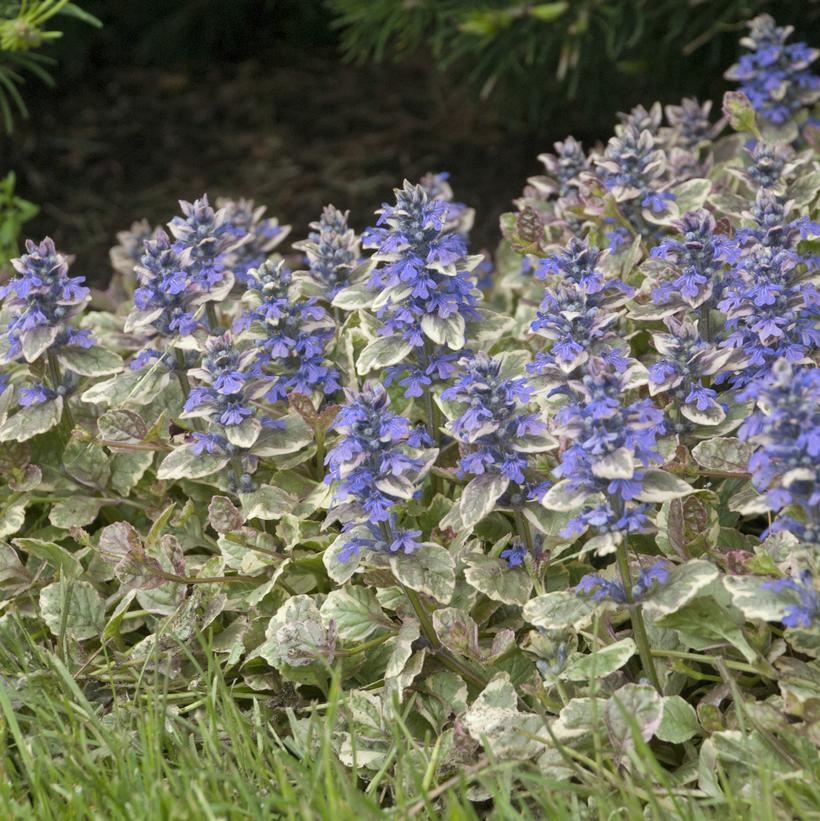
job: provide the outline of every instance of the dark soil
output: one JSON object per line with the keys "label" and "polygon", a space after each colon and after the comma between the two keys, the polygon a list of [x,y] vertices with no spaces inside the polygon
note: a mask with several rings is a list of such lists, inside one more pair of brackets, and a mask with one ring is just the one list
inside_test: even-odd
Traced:
{"label": "dark soil", "polygon": [[[56,93],[37,92],[31,117],[5,145],[8,167],[16,169],[22,194],[41,205],[41,214],[26,227],[30,236],[52,235],[62,250],[76,255],[75,271],[102,285],[109,277],[107,250],[115,241],[115,233],[143,216],[158,225],[176,214],[178,198],[192,199],[200,195],[250,197],[268,206],[268,213],[293,226],[292,240],[301,239],[326,202],[351,209],[353,224],[359,228],[373,223],[373,212],[406,177],[414,181],[427,171],[449,170],[456,196],[478,210],[473,237],[476,248],[496,245],[498,216],[521,190],[527,176],[540,168],[535,156],[548,145],[536,136],[514,136],[490,109],[425,66],[354,67],[342,64],[332,48],[289,54],[278,47],[275,54],[234,63],[216,64],[204,70],[108,66]],[[554,138],[565,136],[558,125]]]}

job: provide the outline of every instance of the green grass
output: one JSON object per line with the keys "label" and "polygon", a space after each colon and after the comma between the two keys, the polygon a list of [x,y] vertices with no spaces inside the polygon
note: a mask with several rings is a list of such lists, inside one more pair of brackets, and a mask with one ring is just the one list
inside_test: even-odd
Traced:
{"label": "green grass", "polygon": [[187,690],[168,691],[168,678],[143,676],[125,691],[118,684],[103,684],[84,678],[80,666],[72,673],[56,654],[19,629],[5,631],[0,654],[0,818],[5,819],[257,819],[452,819],[523,819],[650,818],[654,819],[779,818],[785,803],[793,818],[812,817],[806,807],[820,806],[820,789],[792,798],[762,772],[757,785],[723,784],[727,800],[718,806],[707,799],[692,800],[685,788],[676,796],[669,778],[647,746],[639,743],[631,774],[605,762],[577,762],[578,779],[550,780],[531,762],[491,762],[478,753],[453,774],[435,783],[428,749],[413,741],[402,722],[396,722],[392,766],[373,780],[363,780],[337,762],[330,739],[341,700],[337,690],[310,721],[307,736],[289,732],[298,716],[266,695],[237,698],[223,678],[213,654],[197,652],[198,669]]}

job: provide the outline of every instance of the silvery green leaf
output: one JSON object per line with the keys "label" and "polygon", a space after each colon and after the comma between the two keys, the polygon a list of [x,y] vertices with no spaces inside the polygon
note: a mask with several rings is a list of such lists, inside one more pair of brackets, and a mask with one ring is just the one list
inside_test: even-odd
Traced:
{"label": "silvery green leaf", "polygon": [[509,568],[503,560],[478,553],[470,553],[462,557],[468,566],[464,572],[466,581],[477,590],[491,599],[505,604],[522,606],[528,602],[532,587],[532,582],[524,567]]}
{"label": "silvery green leaf", "polygon": [[692,450],[692,456],[702,467],[712,470],[735,472],[746,472],[748,468],[748,461],[755,449],[754,445],[740,440],[734,437],[717,437],[699,442]]}
{"label": "silvery green leaf", "polygon": [[28,363],[34,362],[42,356],[46,351],[55,341],[60,330],[59,325],[40,325],[29,331],[22,333],[22,343],[21,347],[23,356]]}
{"label": "silvery green leaf", "polygon": [[478,643],[478,626],[468,613],[453,607],[444,607],[433,612],[432,619],[436,634],[444,646],[458,656],[463,656],[477,661],[481,659],[482,654]]}
{"label": "silvery green leaf", "polygon": [[585,491],[581,489],[573,489],[571,480],[567,479],[563,479],[551,487],[541,499],[541,504],[547,509],[561,512],[572,510],[581,506],[586,498],[589,494]]}
{"label": "silvery green leaf", "polygon": [[649,468],[644,471],[641,490],[636,499],[645,502],[662,502],[694,493],[695,491],[688,483],[663,470]]}
{"label": "silvery green leaf", "polygon": [[284,557],[278,558],[269,554],[276,553],[277,543],[272,535],[246,527],[219,536],[217,542],[226,565],[244,575],[253,575],[266,568],[283,561]]}
{"label": "silvery green leaf", "polygon": [[592,466],[592,472],[595,477],[606,479],[630,479],[634,475],[635,467],[633,450],[625,447],[621,447],[595,461]]}
{"label": "silvery green leaf", "polygon": [[471,529],[494,509],[497,501],[510,484],[510,480],[501,473],[485,473],[475,477],[463,488],[458,507],[462,527]]}
{"label": "silvery green leaf", "polygon": [[746,482],[741,487],[729,500],[727,505],[729,510],[744,515],[755,515],[767,513],[770,509],[766,495],[758,493],[751,482]]}
{"label": "silvery green leaf", "polygon": [[89,582],[75,580],[70,583],[63,581],[49,584],[40,591],[39,604],[40,614],[54,636],[59,636],[63,624],[66,635],[80,641],[99,637],[105,626],[105,607],[103,599]]}
{"label": "silvery green leaf", "polygon": [[559,443],[555,438],[545,432],[541,434],[522,436],[514,440],[512,444],[513,450],[526,453],[539,453],[551,450],[557,448]]}
{"label": "silvery green leaf", "polygon": [[252,454],[264,458],[269,458],[292,453],[298,451],[313,441],[313,435],[302,417],[297,414],[289,414],[277,421],[284,423],[285,427],[281,428],[263,428],[252,448]]}
{"label": "silvery green leaf", "polygon": [[750,664],[756,661],[757,653],[750,645],[743,632],[744,617],[737,609],[720,603],[711,595],[696,598],[671,614],[655,619],[658,626],[675,630],[683,644],[696,650],[712,649],[716,644],[727,643],[738,649]]}
{"label": "silvery green leaf", "polygon": [[427,697],[423,697],[417,702],[419,714],[427,721],[434,730],[440,730],[449,722],[451,715],[459,715],[467,709],[468,695],[468,689],[461,677],[449,671],[438,671],[425,676],[425,688],[431,695]]}
{"label": "silvery green leaf", "polygon": [[142,372],[128,369],[123,372],[109,379],[96,383],[81,394],[81,401],[91,404],[100,404],[108,406],[119,406],[128,400],[132,391],[142,377]]}
{"label": "silvery green leaf", "polygon": [[669,573],[668,580],[643,599],[644,610],[656,619],[675,612],[706,590],[719,576],[719,570],[707,560],[691,560],[677,567]]}
{"label": "silvery green leaf", "polygon": [[143,451],[119,451],[112,454],[111,463],[111,477],[110,482],[113,489],[123,496],[127,496],[152,464],[154,456],[154,451],[147,450]]}
{"label": "silvery green leaf", "polygon": [[490,346],[514,328],[516,322],[513,318],[482,307],[476,309],[480,319],[467,322],[467,334],[474,348],[480,350],[488,350]]}
{"label": "silvery green leaf", "polygon": [[121,442],[130,443],[141,442],[146,436],[148,432],[147,426],[142,416],[134,411],[120,408],[107,410],[97,421],[97,425],[101,438],[113,442]]}
{"label": "silvery green leaf", "polygon": [[243,514],[246,520],[256,518],[263,520],[279,519],[282,515],[291,511],[297,506],[297,500],[279,487],[271,485],[262,485],[256,490],[250,493],[239,494]]}
{"label": "silvery green leaf", "polygon": [[248,449],[252,447],[256,441],[261,431],[262,427],[258,419],[247,417],[239,424],[224,427],[225,436],[231,444],[238,448]]}
{"label": "silvery green leaf", "polygon": [[401,673],[413,653],[412,645],[420,637],[420,626],[417,620],[408,618],[401,626],[396,636],[387,642],[391,649],[384,675],[385,679],[394,678]]}
{"label": "silvery green leaf", "polygon": [[323,563],[330,578],[338,584],[344,584],[354,575],[361,561],[361,556],[357,554],[349,557],[346,562],[342,562],[339,557],[354,534],[352,531],[340,534],[326,550],[323,555]]}
{"label": "silvery green leaf", "polygon": [[405,690],[412,685],[414,681],[422,672],[427,653],[426,647],[414,652],[404,667],[397,675],[390,677],[385,676],[384,691],[384,697],[388,704],[392,703],[394,696],[400,703],[404,697]]}
{"label": "silvery green leaf", "polygon": [[717,404],[711,405],[703,410],[699,409],[696,404],[689,403],[680,405],[682,416],[697,425],[705,427],[716,426],[724,422],[726,418],[726,413],[722,407]]}
{"label": "silvery green leaf", "polygon": [[661,722],[655,733],[658,738],[669,743],[680,744],[689,740],[700,733],[700,727],[695,709],[686,701],[677,695],[663,697],[663,713]]}
{"label": "silvery green leaf", "polygon": [[776,591],[764,588],[764,583],[770,580],[760,576],[727,576],[723,576],[722,583],[729,593],[733,603],[744,615],[747,619],[767,621],[780,621],[789,602],[788,598]]}
{"label": "silvery green leaf", "polygon": [[594,731],[598,731],[603,720],[605,700],[601,698],[582,697],[571,699],[560,711],[558,720],[552,724],[553,733],[559,741],[567,741],[584,737]]}
{"label": "silvery green leaf", "polygon": [[413,349],[413,345],[399,336],[378,337],[372,341],[360,352],[357,362],[357,373],[364,376],[371,371],[393,365],[404,360]]}
{"label": "silvery green leaf", "polygon": [[671,190],[676,198],[676,203],[681,214],[702,208],[709,196],[713,185],[709,179],[701,178],[692,178],[676,185]]}
{"label": "silvery green leaf", "polygon": [[0,539],[18,532],[23,527],[25,520],[25,513],[28,499],[24,496],[13,500],[0,511]]}
{"label": "silvery green leaf", "polygon": [[591,623],[596,607],[596,603],[571,591],[557,591],[537,596],[527,602],[523,609],[523,618],[530,624],[548,629],[561,629],[572,627],[579,629]]}
{"label": "silvery green leaf", "polygon": [[136,597],[136,589],[127,590],[105,623],[101,636],[101,641],[104,642],[118,635],[125,615]]}
{"label": "silvery green leaf", "polygon": [[20,409],[0,426],[0,442],[23,442],[49,430],[58,424],[61,418],[63,409],[63,398],[59,396],[54,399],[35,405]]}
{"label": "silvery green leaf", "polygon": [[377,292],[365,283],[360,283],[347,286],[338,292],[333,299],[331,303],[333,307],[348,311],[360,309],[369,308],[371,305]]}
{"label": "silvery green leaf", "polygon": [[379,630],[383,631],[392,627],[392,623],[384,614],[372,590],[361,586],[351,586],[331,591],[320,608],[322,620],[326,627],[333,621],[340,638],[353,642],[362,642]]}
{"label": "silvery green leaf", "polygon": [[459,350],[465,346],[465,324],[464,317],[459,313],[455,313],[445,318],[440,317],[436,314],[425,314],[421,320],[421,328],[425,335],[438,345],[444,346],[452,350]]}
{"label": "silvery green leaf", "polygon": [[559,680],[584,681],[601,678],[609,675],[624,666],[627,661],[638,651],[634,642],[631,638],[626,638],[591,653],[571,656],[564,668],[558,675]]}
{"label": "silvery green leaf", "polygon": [[[820,631],[815,627],[813,628],[789,628],[785,631],[784,636],[789,645],[798,652],[815,659],[820,659]],[[816,701],[820,694],[812,695],[812,700]]]}
{"label": "silvery green leaf", "polygon": [[255,654],[263,658],[276,669],[300,680],[311,680],[311,676],[300,677],[294,668],[308,667],[315,661],[329,655],[332,645],[332,640],[322,623],[321,614],[310,596],[298,594],[287,599],[271,619],[266,630],[266,640],[257,650]]}
{"label": "silvery green leaf", "polygon": [[123,361],[119,355],[100,346],[96,345],[90,348],[74,347],[61,347],[56,354],[61,365],[68,370],[83,376],[92,377],[105,376],[119,373],[123,368]]}
{"label": "silvery green leaf", "polygon": [[662,720],[664,705],[662,697],[651,685],[629,683],[623,686],[613,694],[604,706],[604,722],[612,745],[619,761],[635,746],[634,733],[638,733],[644,741],[649,741],[655,734]]}
{"label": "silvery green leaf", "polygon": [[192,479],[204,478],[220,471],[229,463],[230,457],[222,454],[194,453],[190,445],[178,446],[164,458],[157,471],[157,478],[161,480],[167,480],[187,478]]}
{"label": "silvery green leaf", "polygon": [[240,511],[227,496],[216,495],[212,497],[208,507],[208,520],[210,525],[217,533],[222,534],[237,530],[244,524],[245,518]]}
{"label": "silvery green leaf", "polygon": [[62,459],[64,468],[67,473],[83,485],[96,488],[102,488],[106,486],[110,477],[110,465],[108,456],[102,447],[93,442],[76,439],[72,439],[65,448]]}
{"label": "silvery green leaf", "polygon": [[15,538],[12,544],[23,552],[42,560],[56,569],[65,576],[76,579],[82,572],[82,567],[77,559],[64,548],[52,542],[34,538]]}
{"label": "silvery green leaf", "polygon": [[49,521],[56,527],[66,529],[85,526],[93,522],[98,515],[102,502],[92,497],[82,496],[68,496],[53,505],[49,512]]}
{"label": "silvery green leaf", "polygon": [[472,738],[486,746],[489,752],[501,759],[529,759],[543,751],[546,745],[532,737],[546,736],[541,718],[534,714],[520,712],[518,708],[518,697],[509,675],[505,673],[499,673],[488,684],[462,717],[462,725]]}
{"label": "silvery green leaf", "polygon": [[455,590],[455,562],[452,556],[444,547],[431,543],[425,543],[410,554],[398,553],[390,556],[390,566],[393,573],[400,582],[415,591],[426,594],[443,604],[449,603]]}

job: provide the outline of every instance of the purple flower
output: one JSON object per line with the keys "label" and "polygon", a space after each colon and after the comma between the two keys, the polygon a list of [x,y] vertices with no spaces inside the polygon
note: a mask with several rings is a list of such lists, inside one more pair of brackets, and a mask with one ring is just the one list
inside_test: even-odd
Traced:
{"label": "purple flower", "polygon": [[500,558],[507,560],[508,567],[512,568],[523,565],[527,552],[526,547],[521,540],[516,540],[507,548],[500,553]]}
{"label": "purple flower", "polygon": [[29,388],[20,388],[18,392],[20,406],[27,407],[42,404],[56,396],[54,392],[41,383]]}

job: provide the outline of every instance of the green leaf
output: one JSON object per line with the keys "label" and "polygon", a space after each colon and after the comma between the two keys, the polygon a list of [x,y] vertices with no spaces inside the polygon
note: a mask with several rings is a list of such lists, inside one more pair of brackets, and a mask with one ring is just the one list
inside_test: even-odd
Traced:
{"label": "green leaf", "polygon": [[102,503],[93,497],[79,496],[71,496],[54,504],[49,513],[49,521],[56,527],[66,529],[73,527],[82,527],[92,523],[97,516]]}
{"label": "green leaf", "polygon": [[571,480],[565,478],[552,486],[541,499],[541,504],[549,510],[561,512],[572,510],[581,506],[588,495],[586,491],[579,489],[573,489]]}
{"label": "green leaf", "polygon": [[0,427],[0,442],[23,442],[49,430],[58,424],[61,418],[63,409],[63,398],[59,396],[54,399],[18,410],[15,414],[6,420]]}
{"label": "green leaf", "polygon": [[13,540],[14,546],[26,553],[44,561],[68,577],[75,578],[79,576],[82,571],[82,567],[77,559],[70,553],[60,546],[52,542],[34,538],[18,538]]}
{"label": "green leaf", "polygon": [[618,761],[623,759],[630,750],[634,749],[635,743],[633,733],[637,732],[644,741],[649,741],[655,734],[662,720],[664,704],[660,694],[652,687],[648,685],[631,683],[623,686],[613,694],[604,706],[604,722]]}
{"label": "green leaf", "polygon": [[453,607],[445,607],[434,612],[432,618],[434,630],[444,646],[459,656],[463,656],[477,661],[481,659],[481,652],[478,641],[478,626],[468,613]]}
{"label": "green leaf", "polygon": [[755,450],[755,446],[734,437],[717,437],[702,441],[693,448],[692,455],[701,466],[710,470],[734,472],[747,472],[749,459]]}
{"label": "green leaf", "polygon": [[315,681],[315,675],[310,670],[300,676],[298,668],[311,666],[316,661],[328,655],[332,647],[328,634],[322,623],[321,614],[310,596],[299,594],[288,599],[271,619],[266,630],[266,640],[255,653],[263,658],[276,669],[294,679],[302,681]]}
{"label": "green leaf", "polygon": [[239,495],[243,513],[246,520],[256,518],[263,520],[271,520],[278,519],[295,508],[297,504],[297,500],[280,488],[272,485],[263,485],[251,493]]}
{"label": "green leaf", "polygon": [[763,586],[768,579],[757,576],[725,576],[722,580],[724,586],[730,594],[733,603],[744,615],[748,619],[756,619],[764,621],[780,621],[788,605],[797,602],[791,600],[787,593],[779,593],[773,590],[767,589]]}
{"label": "green leaf", "polygon": [[153,462],[154,456],[154,451],[146,450],[144,451],[119,451],[112,454],[111,463],[111,476],[110,480],[111,486],[115,491],[123,496],[128,496],[132,490],[141,479]]}
{"label": "green leaf", "polygon": [[712,187],[712,183],[709,179],[701,178],[693,178],[685,181],[673,187],[672,192],[676,198],[675,202],[681,214],[690,211],[702,208],[708,198]]}
{"label": "green leaf", "polygon": [[499,473],[485,473],[475,477],[463,488],[459,503],[459,512],[463,528],[471,529],[493,510],[498,499],[506,490],[511,482],[507,477]]}
{"label": "green leaf", "polygon": [[719,576],[719,571],[715,566],[704,560],[693,560],[680,565],[670,572],[667,582],[657,588],[643,600],[644,610],[655,619],[677,611],[708,588]]}
{"label": "green leaf", "polygon": [[426,336],[436,343],[452,350],[461,350],[465,344],[465,323],[464,318],[459,312],[444,318],[440,317],[436,314],[425,314],[421,320],[421,327]]}
{"label": "green leaf", "polygon": [[105,412],[97,421],[98,429],[102,438],[109,441],[130,443],[141,442],[146,436],[148,431],[147,426],[141,415],[128,409],[113,409]]}
{"label": "green leaf", "polygon": [[551,22],[559,18],[569,9],[569,2],[552,2],[550,3],[541,3],[529,8],[529,14],[534,17],[543,22]]}
{"label": "green leaf", "polygon": [[609,675],[624,666],[629,659],[637,652],[637,648],[632,638],[626,638],[588,654],[578,654],[570,658],[558,677],[559,679],[573,681],[584,681],[601,678]]}
{"label": "green leaf", "polygon": [[65,634],[79,641],[99,637],[105,626],[105,607],[103,599],[89,582],[73,580],[70,584],[63,581],[48,585],[41,590],[39,600],[40,614],[54,636],[60,636],[61,625],[65,624]]}
{"label": "green leaf", "polygon": [[57,357],[61,365],[68,370],[83,376],[94,377],[110,375],[118,373],[123,370],[123,361],[119,355],[100,346],[96,345],[90,348],[74,347],[63,347],[58,350]]}
{"label": "green leaf", "polygon": [[743,616],[739,611],[722,605],[712,596],[702,596],[693,600],[677,611],[656,620],[658,626],[675,630],[683,644],[696,650],[711,649],[717,643],[725,642],[737,648],[750,664],[757,660],[757,653],[749,644],[742,630]]}
{"label": "green leaf", "polygon": [[339,557],[344,550],[346,545],[355,535],[354,530],[340,534],[327,548],[322,557],[325,568],[329,577],[338,584],[344,584],[353,576],[360,564],[361,560],[361,555],[351,555],[346,562],[342,562]]}
{"label": "green leaf", "polygon": [[244,524],[244,518],[241,512],[227,496],[216,495],[211,498],[208,509],[208,520],[210,525],[216,532],[221,534],[237,530]]}
{"label": "green leaf", "polygon": [[530,600],[523,608],[523,617],[530,624],[548,629],[561,629],[572,627],[579,629],[589,624],[596,609],[596,603],[587,598],[578,595],[573,591],[557,591],[538,596]]}
{"label": "green leaf", "polygon": [[731,127],[737,132],[748,132],[758,139],[762,139],[756,120],[755,111],[748,97],[742,91],[729,91],[724,94],[723,103],[723,113],[728,117]]}
{"label": "green leaf", "polygon": [[621,447],[595,461],[592,466],[592,472],[595,477],[606,479],[631,479],[635,470],[634,455],[632,449]]}
{"label": "green leaf", "polygon": [[109,457],[103,448],[95,443],[72,439],[67,445],[62,458],[64,468],[67,473],[83,485],[101,489],[106,486],[110,477],[110,470]]}
{"label": "green leaf", "polygon": [[393,573],[400,582],[414,591],[426,594],[443,604],[449,603],[455,590],[455,562],[450,553],[441,546],[425,542],[421,547],[409,554],[400,553],[390,556],[390,566]]}
{"label": "green leaf", "polygon": [[474,588],[491,599],[505,604],[522,606],[528,602],[532,587],[532,582],[524,567],[509,568],[503,560],[478,553],[470,553],[462,558],[468,566],[464,572],[466,581]]}
{"label": "green leaf", "polygon": [[198,455],[193,452],[190,445],[184,445],[174,449],[163,460],[157,472],[157,479],[167,480],[187,478],[192,479],[204,478],[220,471],[229,463],[230,457],[226,455],[202,453]]}
{"label": "green leaf", "polygon": [[390,620],[384,615],[372,589],[360,586],[351,586],[344,589],[334,590],[329,593],[320,609],[323,623],[328,627],[331,621],[335,623],[338,634],[342,639],[355,642],[362,642],[378,630],[388,629],[392,626]]}
{"label": "green leaf", "polygon": [[351,311],[370,307],[377,292],[365,283],[361,283],[347,286],[336,294],[332,301],[332,306],[347,311]]}
{"label": "green leaf", "polygon": [[373,370],[386,367],[397,363],[405,359],[413,351],[413,346],[398,335],[378,338],[370,342],[360,353],[357,361],[356,370],[359,375],[365,375]]}
{"label": "green leaf", "polygon": [[24,525],[27,502],[27,498],[24,496],[7,504],[0,512],[0,539],[18,532]]}
{"label": "green leaf", "polygon": [[269,458],[297,452],[313,441],[313,435],[306,423],[299,414],[289,414],[276,421],[284,423],[284,428],[264,428],[252,448],[252,453],[258,457]]}
{"label": "green leaf", "polygon": [[508,673],[499,673],[490,682],[462,717],[461,723],[470,736],[484,745],[492,755],[501,759],[529,759],[543,751],[545,745],[534,737],[545,735],[541,718],[535,714],[523,713],[518,710],[518,697]]}
{"label": "green leaf", "polygon": [[684,481],[662,470],[649,468],[644,471],[641,491],[636,498],[642,502],[662,502],[688,495],[695,492],[694,488]]}
{"label": "green leaf", "polygon": [[663,713],[661,722],[655,733],[658,738],[669,743],[678,744],[688,741],[700,732],[700,727],[695,709],[686,701],[678,695],[663,697]]}

